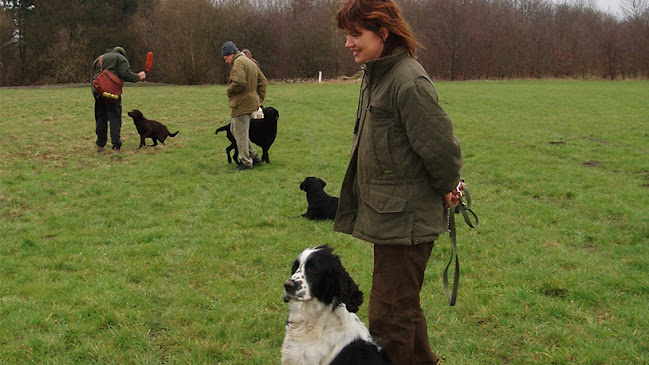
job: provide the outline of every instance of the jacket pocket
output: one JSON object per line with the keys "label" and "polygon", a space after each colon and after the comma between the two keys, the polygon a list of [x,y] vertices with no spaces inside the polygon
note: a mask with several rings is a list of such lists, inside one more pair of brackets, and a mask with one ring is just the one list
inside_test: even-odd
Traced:
{"label": "jacket pocket", "polygon": [[370,125],[371,127],[375,152],[375,157],[378,162],[382,175],[390,175],[395,173],[395,165],[391,151],[390,130],[396,122],[394,115],[390,111],[374,106],[370,106]]}
{"label": "jacket pocket", "polygon": [[399,240],[410,237],[414,216],[404,211],[408,200],[368,188],[366,188],[361,196],[361,203],[358,208],[357,224],[356,229],[360,230],[362,234],[370,238],[374,238],[381,241],[390,240]]}
{"label": "jacket pocket", "polygon": [[384,118],[390,118],[390,119],[394,118],[394,114],[390,111],[386,109],[374,105],[370,105],[370,114],[374,117],[379,119]]}
{"label": "jacket pocket", "polygon": [[398,213],[403,211],[405,207],[407,201],[405,199],[379,192],[375,190],[367,188],[364,192],[362,199],[366,204],[373,208],[376,212],[381,213]]}

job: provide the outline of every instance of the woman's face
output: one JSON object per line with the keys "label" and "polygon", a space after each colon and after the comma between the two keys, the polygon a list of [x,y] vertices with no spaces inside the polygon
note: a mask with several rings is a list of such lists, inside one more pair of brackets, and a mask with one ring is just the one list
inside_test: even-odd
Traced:
{"label": "woman's face", "polygon": [[345,47],[351,49],[353,52],[354,59],[357,64],[365,64],[366,62],[380,58],[384,45],[383,39],[376,33],[359,26],[354,32],[345,32],[346,38]]}

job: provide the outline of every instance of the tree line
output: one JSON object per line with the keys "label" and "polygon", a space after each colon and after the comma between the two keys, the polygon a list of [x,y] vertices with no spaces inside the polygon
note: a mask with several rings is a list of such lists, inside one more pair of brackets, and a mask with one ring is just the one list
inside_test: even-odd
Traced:
{"label": "tree line", "polygon": [[[176,84],[222,83],[226,80],[227,70],[220,53],[222,42],[233,39],[240,49],[249,48],[267,77],[274,79],[307,79],[317,77],[320,70],[327,79],[354,75],[359,69],[344,46],[344,36],[334,21],[340,0],[0,0],[0,86],[90,82],[92,62],[97,56],[116,45],[124,46],[134,71],[143,70],[147,51],[154,51],[154,66],[147,80]],[[586,0],[574,0],[559,4],[546,0],[397,0],[423,47],[417,57],[433,78],[452,80],[557,77],[646,78],[649,74],[649,0],[623,0],[623,13],[617,16],[600,11]]]}

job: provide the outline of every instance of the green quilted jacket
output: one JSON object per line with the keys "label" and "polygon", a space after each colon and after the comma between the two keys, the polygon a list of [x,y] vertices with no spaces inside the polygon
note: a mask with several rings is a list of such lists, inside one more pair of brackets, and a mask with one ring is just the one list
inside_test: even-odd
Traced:
{"label": "green quilted jacket", "polygon": [[447,222],[442,196],[454,189],[459,181],[463,162],[459,141],[454,135],[450,118],[439,104],[435,88],[422,66],[403,49],[399,48],[389,56],[368,62],[365,66],[357,115],[351,158],[341,189],[339,205],[334,225],[335,231],[351,234],[356,237],[377,244],[411,245],[433,241],[446,230]]}

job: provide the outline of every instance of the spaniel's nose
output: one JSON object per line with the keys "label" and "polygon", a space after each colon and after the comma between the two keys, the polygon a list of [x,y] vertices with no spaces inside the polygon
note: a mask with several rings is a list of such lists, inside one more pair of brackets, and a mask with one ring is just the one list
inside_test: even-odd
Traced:
{"label": "spaniel's nose", "polygon": [[295,288],[295,282],[293,280],[289,280],[284,283],[284,287],[287,292],[289,292]]}

